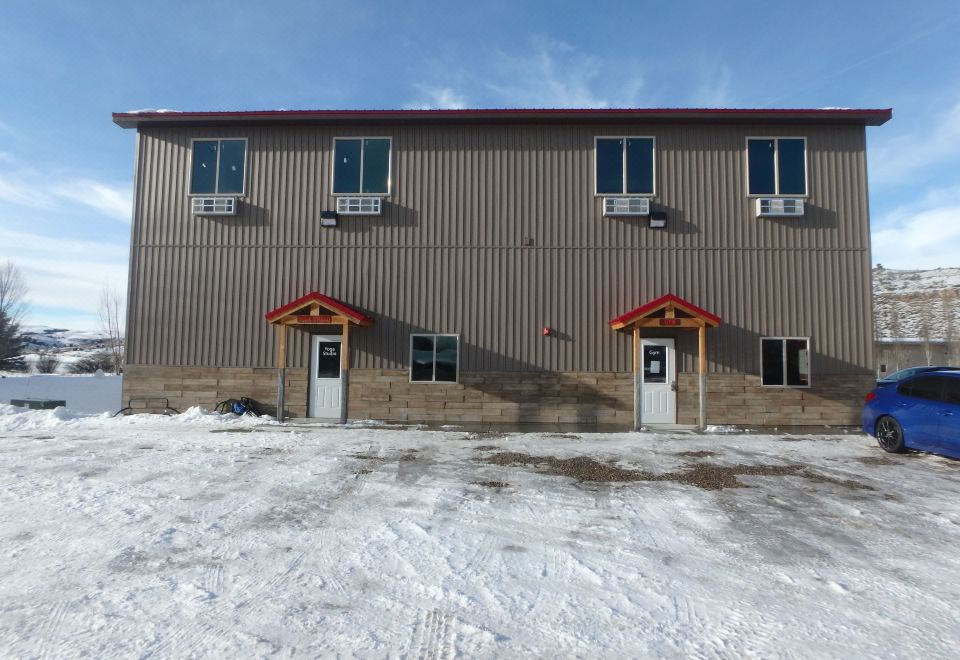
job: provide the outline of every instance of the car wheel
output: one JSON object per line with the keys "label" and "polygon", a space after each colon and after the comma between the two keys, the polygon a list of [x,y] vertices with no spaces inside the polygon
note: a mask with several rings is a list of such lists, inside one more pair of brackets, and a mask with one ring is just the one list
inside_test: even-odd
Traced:
{"label": "car wheel", "polygon": [[875,435],[880,447],[886,451],[892,453],[901,453],[904,449],[903,430],[899,423],[893,418],[889,416],[882,416],[876,423]]}

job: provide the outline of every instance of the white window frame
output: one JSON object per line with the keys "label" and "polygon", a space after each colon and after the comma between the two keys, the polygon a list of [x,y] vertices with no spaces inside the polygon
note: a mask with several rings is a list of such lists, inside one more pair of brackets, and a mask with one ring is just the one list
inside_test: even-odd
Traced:
{"label": "white window frame", "polygon": [[[459,334],[451,333],[410,333],[409,354],[408,382],[412,384],[439,385],[447,385],[459,383],[459,372],[461,340]],[[454,381],[438,381],[435,379],[436,361],[436,342],[434,341],[434,379],[429,381],[412,379],[413,357],[413,341],[414,337],[431,337],[435,339],[438,337],[455,337],[457,340],[456,376]]]}
{"label": "white window frame", "polygon": [[[592,173],[594,184],[594,197],[645,197],[652,198],[656,196],[658,183],[657,168],[657,137],[650,135],[632,135],[628,136],[618,135],[595,135],[593,152],[594,158],[594,165]],[[653,180],[651,193],[601,193],[597,191],[598,182],[597,177],[597,143],[599,139],[623,139],[624,143],[622,150],[622,167],[623,171],[622,190],[626,192],[627,184],[627,160],[626,139],[649,139],[653,140],[652,163]]]}
{"label": "white window frame", "polygon": [[[775,197],[792,198],[809,198],[810,184],[808,165],[808,141],[806,136],[758,136],[752,135],[745,138],[744,149],[746,169],[745,174],[745,190],[747,198],[771,198]],[[779,170],[779,143],[780,139],[791,140],[802,140],[804,144],[804,170],[805,192],[801,194],[792,194],[780,193]],[[774,160],[774,173],[775,193],[750,193],[749,140],[771,140],[775,141]]]}
{"label": "white window frame", "polygon": [[[248,161],[249,145],[249,139],[245,137],[196,137],[190,139],[190,153],[187,170],[189,178],[187,188],[189,197],[244,197],[246,193],[248,173],[248,169],[246,165]],[[198,141],[202,141],[206,142],[213,141],[218,141],[218,155],[216,161],[215,190],[219,185],[220,149],[219,143],[223,141],[244,141],[243,180],[242,192],[237,193],[220,193],[216,192],[208,193],[195,193],[189,192],[192,188],[192,160],[195,152],[194,143]]]}
{"label": "white window frame", "polygon": [[[813,381],[812,374],[813,370],[812,367],[813,357],[810,337],[796,336],[766,336],[760,338],[759,344],[760,368],[760,381],[761,387],[768,388],[773,388],[808,389],[812,387]],[[785,348],[787,340],[802,340],[806,342],[806,349],[808,353],[808,376],[806,385],[790,385],[786,384],[787,376],[787,356]],[[763,340],[780,340],[783,344],[783,365],[784,383],[778,385],[774,384],[768,385],[763,382]]]}
{"label": "white window frame", "polygon": [[[330,186],[331,194],[336,197],[344,196],[353,197],[360,197],[364,196],[373,197],[389,197],[392,191],[393,155],[392,136],[377,136],[363,135],[361,136],[338,136],[333,138],[331,158]],[[389,141],[388,167],[387,192],[383,193],[343,192],[335,192],[334,189],[336,165],[336,143],[340,140],[361,140],[360,165],[360,189],[362,192],[363,186],[363,161],[365,151],[363,147],[363,141],[369,139],[385,139]]]}

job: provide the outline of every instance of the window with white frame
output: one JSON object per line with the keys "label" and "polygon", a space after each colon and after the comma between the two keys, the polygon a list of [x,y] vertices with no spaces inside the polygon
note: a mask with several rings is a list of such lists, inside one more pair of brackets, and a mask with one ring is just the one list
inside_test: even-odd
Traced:
{"label": "window with white frame", "polygon": [[762,386],[806,387],[810,386],[810,355],[808,338],[761,338],[761,372]]}
{"label": "window with white frame", "polygon": [[192,157],[190,191],[190,195],[243,194],[245,179],[245,160],[247,139],[197,139],[192,142]]}
{"label": "window with white frame", "polygon": [[596,193],[600,195],[653,195],[655,183],[655,139],[651,137],[596,137],[595,142],[595,171]]}
{"label": "window with white frame", "polygon": [[747,138],[748,182],[748,194],[753,195],[807,195],[806,170],[806,139],[801,137],[779,138],[751,138]]}
{"label": "window with white frame", "polygon": [[391,138],[334,138],[333,193],[337,195],[389,194],[391,170],[390,166],[391,148]]}
{"label": "window with white frame", "polygon": [[459,339],[458,335],[433,334],[412,334],[411,339],[410,382],[456,382],[458,377],[459,353]]}

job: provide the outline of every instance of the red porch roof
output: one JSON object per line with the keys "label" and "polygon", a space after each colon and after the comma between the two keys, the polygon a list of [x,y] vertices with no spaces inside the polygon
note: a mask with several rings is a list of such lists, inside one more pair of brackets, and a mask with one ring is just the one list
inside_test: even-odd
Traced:
{"label": "red porch roof", "polygon": [[373,324],[373,319],[366,315],[339,301],[318,292],[312,292],[265,314],[266,320],[270,323],[275,323],[313,304],[317,304],[357,325],[364,326],[369,326]]}
{"label": "red porch roof", "polygon": [[617,330],[624,328],[639,320],[650,316],[660,310],[670,306],[693,317],[701,319],[710,327],[717,327],[721,322],[721,318],[673,294],[667,294],[647,303],[611,320],[609,323],[612,329]]}

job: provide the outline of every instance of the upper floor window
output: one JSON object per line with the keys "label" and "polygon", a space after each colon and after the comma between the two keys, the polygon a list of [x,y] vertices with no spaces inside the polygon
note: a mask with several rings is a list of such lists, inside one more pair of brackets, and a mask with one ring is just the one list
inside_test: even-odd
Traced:
{"label": "upper floor window", "polygon": [[199,139],[192,142],[192,160],[190,194],[240,194],[244,193],[246,139],[223,139],[203,140]]}
{"label": "upper floor window", "polygon": [[761,381],[764,386],[808,387],[810,383],[809,338],[761,338]]}
{"label": "upper floor window", "polygon": [[655,179],[654,172],[654,161],[655,141],[654,137],[597,137],[595,143],[596,173],[596,193],[618,195],[653,195]]}
{"label": "upper floor window", "polygon": [[389,194],[391,142],[391,138],[334,138],[334,149],[333,194]]}
{"label": "upper floor window", "polygon": [[414,382],[456,382],[458,377],[459,353],[459,337],[455,335],[431,334],[412,334],[411,339],[411,357],[410,380]]}
{"label": "upper floor window", "polygon": [[748,191],[750,195],[807,195],[806,179],[805,138],[747,138],[748,177]]}

